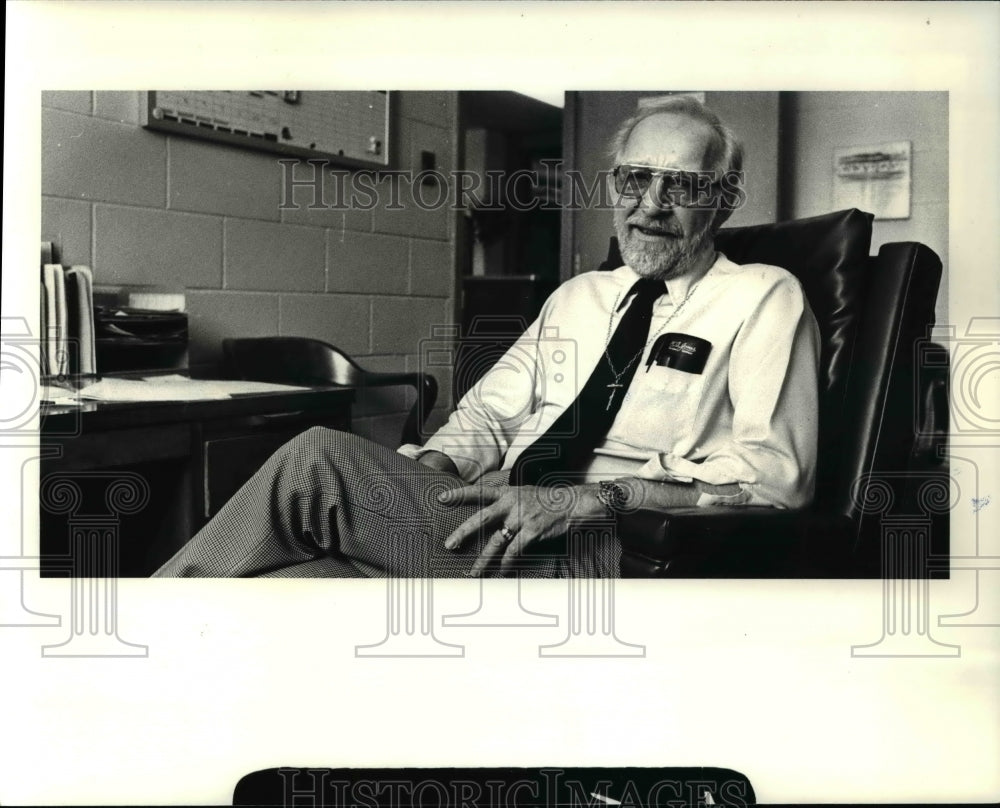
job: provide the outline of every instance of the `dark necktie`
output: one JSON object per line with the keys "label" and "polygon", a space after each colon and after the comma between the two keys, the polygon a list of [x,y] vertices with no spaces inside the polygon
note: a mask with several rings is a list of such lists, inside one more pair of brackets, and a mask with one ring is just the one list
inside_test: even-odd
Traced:
{"label": "dark necktie", "polygon": [[647,342],[654,303],[667,290],[663,282],[644,278],[637,281],[630,290],[635,296],[608,344],[606,355],[602,354],[590,377],[570,407],[532,444],[517,458],[511,470],[509,482],[513,485],[545,485],[560,482],[557,473],[581,469],[589,459],[593,450],[607,434],[620,408],[629,385],[641,360],[641,354]]}

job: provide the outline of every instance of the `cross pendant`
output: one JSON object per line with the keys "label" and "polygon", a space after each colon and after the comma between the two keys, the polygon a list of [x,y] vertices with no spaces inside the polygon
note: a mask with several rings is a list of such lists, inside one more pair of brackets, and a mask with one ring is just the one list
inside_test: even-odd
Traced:
{"label": "cross pendant", "polygon": [[624,385],[617,383],[611,383],[605,386],[611,391],[606,408],[606,410],[610,410],[615,394],[618,388],[622,388]]}

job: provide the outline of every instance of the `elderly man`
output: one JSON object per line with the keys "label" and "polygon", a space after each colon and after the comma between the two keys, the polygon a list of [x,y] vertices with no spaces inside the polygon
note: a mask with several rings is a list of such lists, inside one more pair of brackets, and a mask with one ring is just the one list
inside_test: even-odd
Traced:
{"label": "elderly man", "polygon": [[616,576],[621,551],[610,530],[584,548],[561,543],[571,523],[613,518],[628,509],[724,504],[793,507],[807,503],[813,494],[817,428],[818,330],[798,282],[783,269],[764,265],[736,265],[714,250],[714,235],[741,199],[742,147],[712,112],[690,98],[678,97],[640,111],[622,125],[613,144],[614,227],[626,265],[610,272],[587,272],[565,283],[547,300],[539,316],[505,356],[461,401],[448,421],[423,447],[403,446],[395,453],[348,434],[314,428],[279,450],[200,533],[156,574],[161,575],[326,575],[337,576],[502,574],[515,568],[525,576]]}

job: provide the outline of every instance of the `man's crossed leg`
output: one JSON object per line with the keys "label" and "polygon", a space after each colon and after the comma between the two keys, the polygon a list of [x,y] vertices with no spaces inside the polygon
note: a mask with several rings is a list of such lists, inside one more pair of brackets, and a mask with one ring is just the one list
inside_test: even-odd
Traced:
{"label": "man's crossed leg", "polygon": [[[437,501],[438,493],[466,485],[458,476],[426,467],[357,435],[315,427],[293,439],[274,454],[199,533],[154,575],[160,577],[465,577],[491,535],[482,535],[455,551],[445,550],[444,539],[480,509],[477,504],[446,506]],[[558,577],[615,574],[593,560],[567,558],[562,541],[531,554],[518,573],[524,577]],[[480,484],[486,487],[506,486],[506,472],[487,473]]]}

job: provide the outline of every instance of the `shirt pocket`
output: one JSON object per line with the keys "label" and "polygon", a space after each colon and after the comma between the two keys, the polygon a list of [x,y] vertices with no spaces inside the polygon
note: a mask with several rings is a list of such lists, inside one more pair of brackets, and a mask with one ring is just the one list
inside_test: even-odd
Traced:
{"label": "shirt pocket", "polygon": [[691,435],[704,387],[704,374],[696,374],[654,364],[647,370],[642,366],[638,369],[612,430],[612,437],[639,448],[673,453],[678,443]]}

